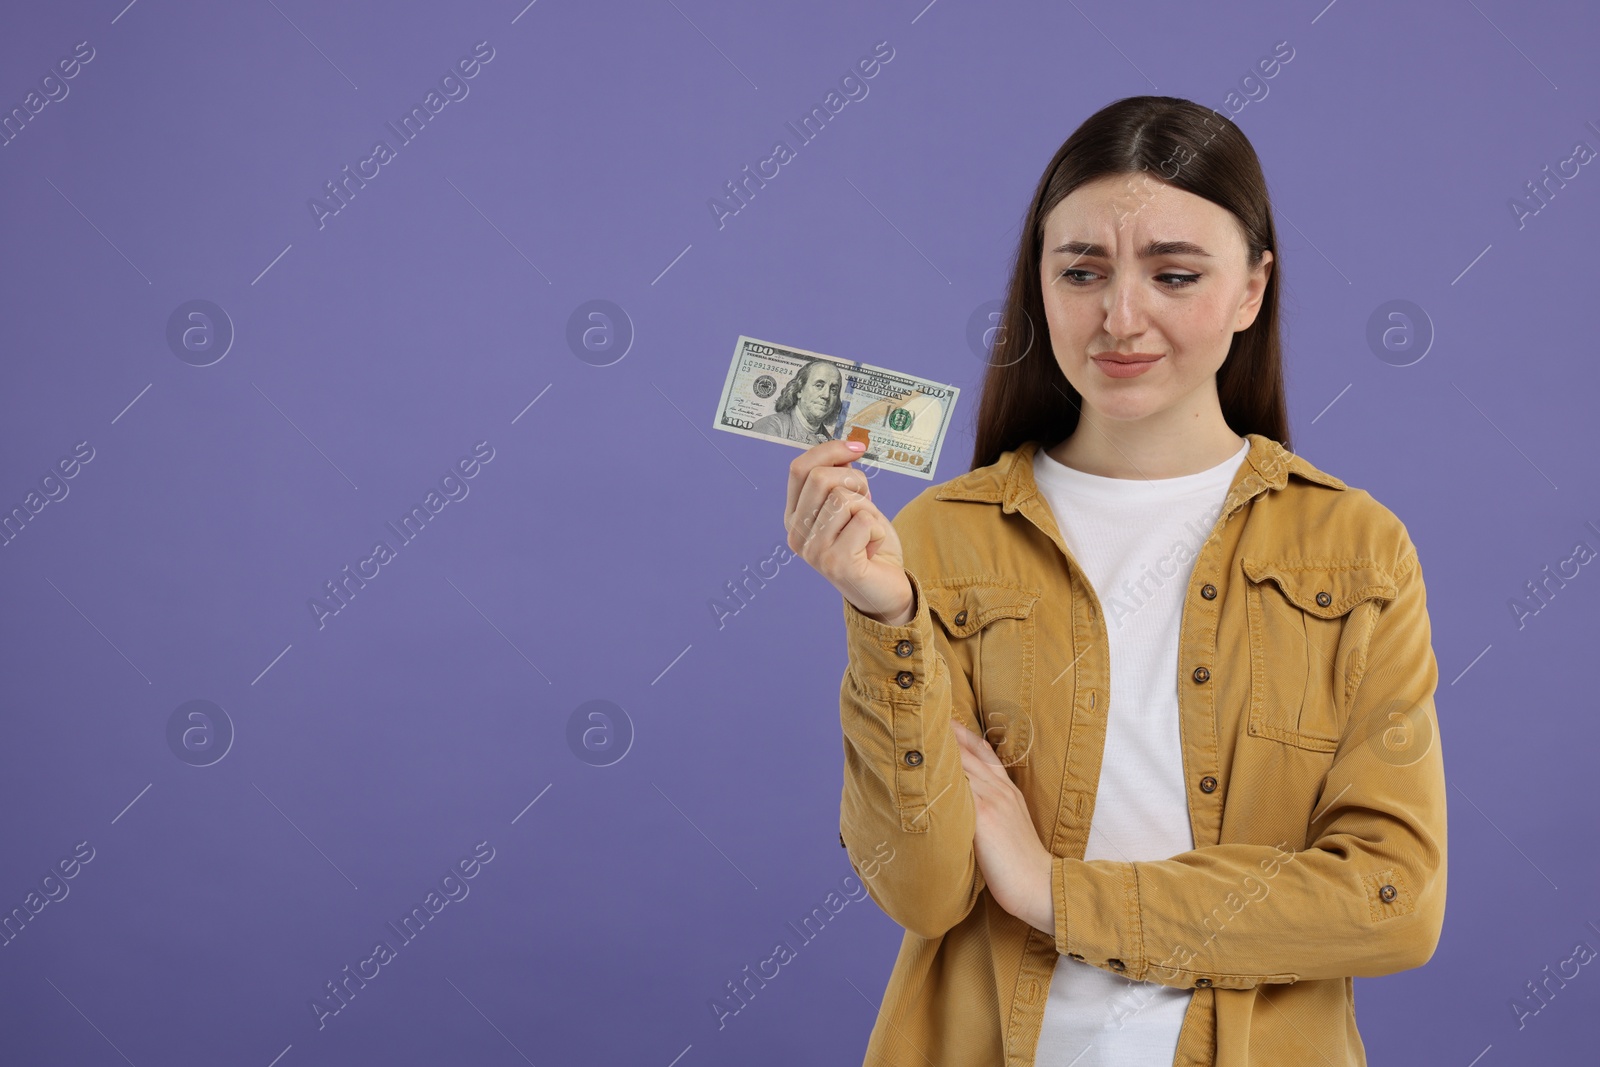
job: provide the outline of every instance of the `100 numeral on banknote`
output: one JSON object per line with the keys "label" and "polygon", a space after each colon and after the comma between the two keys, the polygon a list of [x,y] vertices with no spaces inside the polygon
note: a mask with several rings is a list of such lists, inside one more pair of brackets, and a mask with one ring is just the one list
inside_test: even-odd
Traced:
{"label": "100 numeral on banknote", "polygon": [[739,336],[713,426],[726,431],[805,448],[840,438],[864,441],[868,447],[856,461],[931,480],[960,389],[874,366]]}

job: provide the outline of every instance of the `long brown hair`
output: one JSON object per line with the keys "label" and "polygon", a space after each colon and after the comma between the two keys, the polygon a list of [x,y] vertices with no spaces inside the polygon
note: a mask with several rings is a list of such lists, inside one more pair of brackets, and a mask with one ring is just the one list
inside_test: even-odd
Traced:
{"label": "long brown hair", "polygon": [[1061,372],[1050,343],[1041,287],[1044,218],[1078,186],[1108,176],[1141,174],[1217,203],[1238,218],[1247,246],[1249,267],[1258,266],[1264,249],[1275,256],[1258,313],[1251,327],[1234,334],[1228,356],[1216,375],[1221,412],[1235,434],[1259,433],[1290,447],[1279,332],[1279,288],[1284,265],[1278,252],[1270,200],[1260,162],[1250,142],[1229,118],[1183,98],[1144,95],[1117,100],[1086,119],[1058,149],[1041,177],[1022,227],[1014,266],[981,389],[971,469],[994,463],[1003,452],[1035,438],[1046,448],[1070,435],[1078,426],[1082,397]]}

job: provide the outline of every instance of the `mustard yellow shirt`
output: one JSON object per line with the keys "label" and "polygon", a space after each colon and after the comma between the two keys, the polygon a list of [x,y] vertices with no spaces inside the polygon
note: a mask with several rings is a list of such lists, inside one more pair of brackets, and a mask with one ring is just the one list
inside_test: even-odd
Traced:
{"label": "mustard yellow shirt", "polygon": [[[1194,989],[1173,1063],[1182,1067],[1367,1063],[1354,1015],[1352,980],[1421,966],[1434,953],[1446,900],[1446,794],[1434,698],[1438,675],[1417,552],[1402,522],[1382,504],[1259,434],[1254,433],[1209,537],[1200,548],[1182,609],[1176,684],[1194,850],[1160,861],[1083,860],[1104,743],[1109,666],[1106,619],[1032,478],[1035,440],[916,496],[893,518],[915,595],[915,617],[898,628],[872,620],[843,598],[849,661],[840,686],[844,761],[840,837],[870,896],[905,932],[865,1054],[865,1067],[1027,1067],[1032,1064],[1051,976],[1059,953],[1140,981]],[[987,736],[1022,794],[1053,863],[1054,938],[1003,911],[988,892],[974,855],[974,805],[949,718]]]}

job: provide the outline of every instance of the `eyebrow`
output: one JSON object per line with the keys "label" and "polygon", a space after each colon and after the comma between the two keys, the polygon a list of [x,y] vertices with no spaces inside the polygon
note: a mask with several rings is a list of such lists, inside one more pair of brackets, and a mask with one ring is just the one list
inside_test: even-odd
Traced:
{"label": "eyebrow", "polygon": [[[1138,252],[1140,258],[1152,258],[1171,255],[1211,256],[1202,247],[1190,241],[1179,240],[1175,241],[1151,241]],[[1055,254],[1073,255],[1079,257],[1109,258],[1104,247],[1096,243],[1079,241],[1069,241],[1051,250]]]}

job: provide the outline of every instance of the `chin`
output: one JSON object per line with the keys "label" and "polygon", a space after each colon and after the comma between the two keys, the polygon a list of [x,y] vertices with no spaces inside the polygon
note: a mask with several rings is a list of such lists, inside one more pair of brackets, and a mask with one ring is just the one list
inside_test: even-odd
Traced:
{"label": "chin", "polygon": [[1158,398],[1147,395],[1138,397],[1127,395],[1106,396],[1101,394],[1085,397],[1087,407],[1095,414],[1102,418],[1119,421],[1136,421],[1156,413],[1163,407]]}

